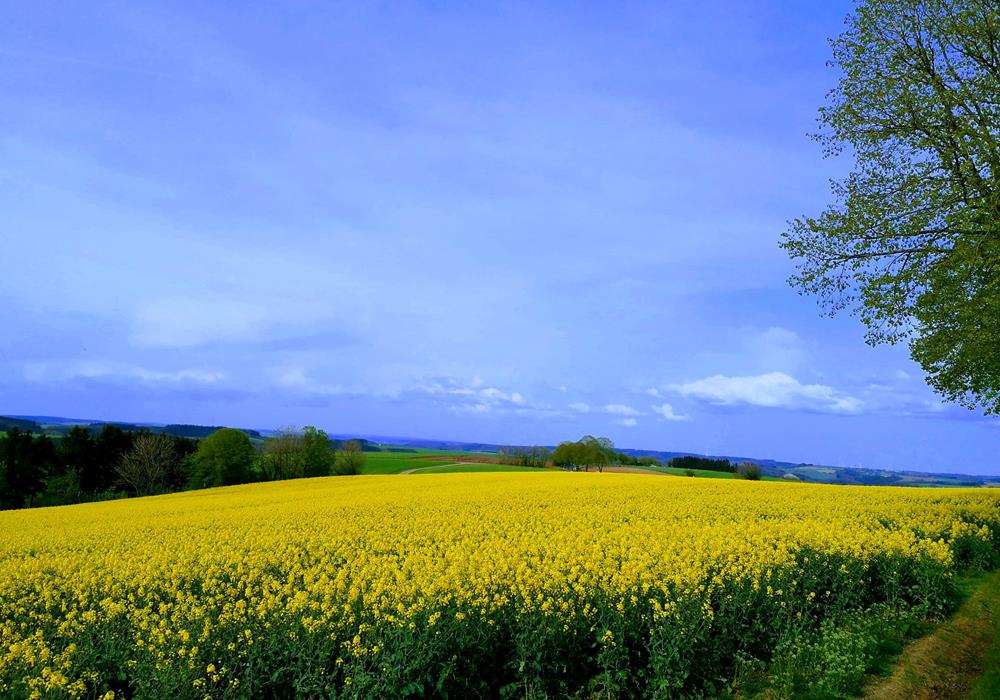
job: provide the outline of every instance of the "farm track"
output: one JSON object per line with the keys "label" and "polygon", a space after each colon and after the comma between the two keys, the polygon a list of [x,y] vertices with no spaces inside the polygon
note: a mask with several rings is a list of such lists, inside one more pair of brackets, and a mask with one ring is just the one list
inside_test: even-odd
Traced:
{"label": "farm track", "polygon": [[454,463],[438,464],[428,466],[412,468],[398,472],[399,475],[404,475],[431,469],[439,469],[447,467],[473,464],[477,464],[480,462],[452,462]]}
{"label": "farm track", "polygon": [[1000,570],[992,574],[980,584],[955,614],[930,634],[912,642],[902,652],[891,676],[878,681],[866,691],[864,697],[870,700],[955,700],[968,697],[986,668],[986,657],[1000,627]]}

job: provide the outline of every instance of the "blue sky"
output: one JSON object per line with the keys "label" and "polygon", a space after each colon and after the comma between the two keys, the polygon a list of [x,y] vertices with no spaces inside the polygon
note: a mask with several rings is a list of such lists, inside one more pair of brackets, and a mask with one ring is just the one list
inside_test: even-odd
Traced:
{"label": "blue sky", "polygon": [[313,424],[336,433],[383,434],[514,443],[553,443],[588,433],[611,436],[617,445],[850,465],[997,473],[998,420],[937,401],[903,348],[868,348],[858,320],[821,318],[815,302],[786,287],[790,264],[776,244],[788,218],[821,210],[828,198],[828,180],[849,170],[849,161],[826,161],[806,135],[836,74],[829,68],[826,38],[839,33],[849,2],[585,3],[19,3],[6,8],[0,31],[0,328],[0,413],[266,427]]}

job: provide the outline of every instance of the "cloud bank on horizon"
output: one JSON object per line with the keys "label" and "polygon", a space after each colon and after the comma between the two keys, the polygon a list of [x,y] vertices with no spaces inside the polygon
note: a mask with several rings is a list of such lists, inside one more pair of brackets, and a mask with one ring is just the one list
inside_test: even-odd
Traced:
{"label": "cloud bank on horizon", "polygon": [[[840,31],[849,2],[803,4],[787,0],[717,9],[697,3],[592,7],[534,4],[491,9],[469,5],[256,7],[232,3],[67,4],[13,7],[0,31],[0,172],[4,271],[0,282],[0,412],[264,427],[312,423],[332,431],[516,443],[552,443],[587,433],[611,436],[619,445],[841,464],[996,473],[997,421],[938,401],[902,348],[868,348],[856,320],[819,318],[817,306],[784,285],[791,267],[776,243],[787,219],[822,207],[844,163],[825,160],[805,134],[835,77],[825,68],[827,37]],[[105,20],[86,33],[76,29],[96,11]]]}

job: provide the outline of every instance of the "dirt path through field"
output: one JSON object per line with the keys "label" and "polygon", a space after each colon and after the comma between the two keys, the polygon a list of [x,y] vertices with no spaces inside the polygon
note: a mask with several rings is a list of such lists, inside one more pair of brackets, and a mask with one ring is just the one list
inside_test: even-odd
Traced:
{"label": "dirt path through field", "polygon": [[430,469],[442,469],[440,468],[471,464],[478,464],[478,462],[453,462],[455,463],[442,464],[438,464],[422,467],[407,469],[397,473],[401,475],[411,474],[417,472]]}
{"label": "dirt path through field", "polygon": [[983,582],[953,616],[938,627],[932,634],[914,641],[904,649],[891,676],[878,682],[866,690],[864,697],[871,700],[958,700],[969,695],[985,669],[985,658],[1000,625],[1000,572],[996,572]]}

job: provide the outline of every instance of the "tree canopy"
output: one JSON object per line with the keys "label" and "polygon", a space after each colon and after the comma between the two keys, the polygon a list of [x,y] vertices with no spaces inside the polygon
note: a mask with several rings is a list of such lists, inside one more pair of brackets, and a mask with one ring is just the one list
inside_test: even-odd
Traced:
{"label": "tree canopy", "polygon": [[116,469],[117,473],[123,482],[129,485],[138,496],[157,493],[166,488],[172,471],[176,469],[178,457],[173,438],[165,435],[142,432],[135,436],[132,449],[123,456]]}
{"label": "tree canopy", "polygon": [[12,427],[0,442],[0,469],[3,473],[2,484],[3,488],[0,492],[0,507],[21,507],[27,499],[29,503],[41,490],[46,476],[51,472],[55,461],[55,455],[51,441],[43,435],[34,440],[31,432]]}
{"label": "tree canopy", "polygon": [[551,457],[551,452],[547,447],[541,446],[502,446],[497,448],[497,457],[500,463],[529,467],[545,467]]}
{"label": "tree canopy", "polygon": [[[168,434],[159,429],[138,428],[125,424],[74,425],[50,435],[32,432],[43,427],[35,422],[0,418],[0,509],[58,505],[236,484],[257,481],[361,473],[366,463],[364,441],[334,442],[325,431],[311,426],[281,430],[264,440],[260,453],[251,437],[259,432],[222,428],[199,440]],[[198,433],[201,426],[183,426],[185,433]]]}
{"label": "tree canopy", "polygon": [[255,448],[246,433],[240,430],[224,427],[202,440],[193,456],[194,467],[191,478],[192,485],[196,488],[246,483],[253,480],[253,467],[256,455]]}
{"label": "tree canopy", "polygon": [[557,466],[577,470],[581,468],[587,470],[591,467],[595,467],[601,472],[606,465],[617,463],[618,455],[611,440],[607,438],[598,438],[588,435],[575,442],[561,442],[552,453],[552,462]]}
{"label": "tree canopy", "polygon": [[972,407],[980,405],[989,413],[1000,413],[1000,178],[1000,4],[993,0],[859,0],[845,32],[832,42],[833,64],[842,74],[820,113],[821,132],[817,136],[829,156],[846,152],[854,156],[853,172],[833,185],[833,202],[818,216],[795,219],[781,242],[798,267],[791,284],[818,297],[830,313],[851,309],[866,325],[869,344],[908,342],[912,357],[924,368],[929,384],[947,399]]}
{"label": "tree canopy", "polygon": [[687,455],[673,458],[669,460],[668,466],[672,468],[691,470],[702,470],[726,472],[731,473],[735,473],[735,468],[731,462],[727,459],[721,458],[717,459]]}
{"label": "tree canopy", "polygon": [[337,475],[351,475],[360,474],[364,468],[366,461],[362,443],[357,440],[348,440],[341,445],[337,453],[333,468],[333,473]]}
{"label": "tree canopy", "polygon": [[311,477],[329,475],[333,469],[335,458],[334,445],[325,431],[318,429],[313,426],[305,426],[303,430],[302,442],[304,457],[304,476]]}
{"label": "tree canopy", "polygon": [[327,476],[333,469],[335,458],[334,446],[326,432],[311,426],[306,426],[300,431],[294,428],[287,428],[276,433],[265,441],[260,461],[260,465],[264,478],[269,480],[304,477]]}

